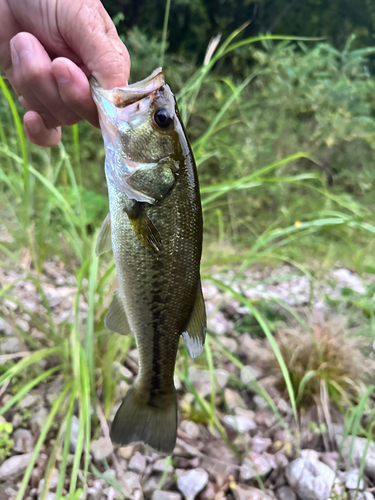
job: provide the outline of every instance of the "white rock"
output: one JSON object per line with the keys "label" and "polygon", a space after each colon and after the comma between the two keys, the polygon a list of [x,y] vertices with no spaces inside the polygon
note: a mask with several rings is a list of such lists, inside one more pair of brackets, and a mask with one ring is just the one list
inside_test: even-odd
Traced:
{"label": "white rock", "polygon": [[359,469],[354,469],[349,471],[346,475],[346,479],[345,484],[346,488],[352,490],[356,490],[358,482],[359,482],[359,490],[363,490],[364,488],[364,482],[362,478],[359,481]]}
{"label": "white rock", "polygon": [[216,369],[214,372],[216,381],[218,385],[221,389],[224,389],[226,386],[229,376],[229,374],[227,370],[223,369]]}
{"label": "white rock", "polygon": [[254,478],[258,476],[264,476],[268,474],[274,467],[274,460],[271,461],[269,455],[252,452],[249,456],[251,458],[245,458],[241,466],[240,471],[240,480],[245,481]]}
{"label": "white rock", "polygon": [[256,428],[257,427],[254,421],[247,417],[235,415],[236,416],[226,415],[224,418],[224,422],[238,432],[241,433],[247,432]]}
{"label": "white rock", "polygon": [[93,456],[94,460],[98,461],[108,457],[113,451],[113,445],[110,439],[105,437],[100,437],[99,439],[92,442],[91,445],[90,450]]}
{"label": "white rock", "polygon": [[[342,445],[342,456],[346,461],[350,455],[352,463],[357,467],[360,466],[362,458],[365,453],[367,445],[367,439],[360,437],[355,437],[352,451],[351,453],[352,436],[347,436],[343,444],[342,443],[343,437],[342,435],[337,434],[335,437],[338,448],[340,449],[341,443]],[[366,454],[364,472],[368,476],[373,480],[375,480],[375,442],[370,440]]]}
{"label": "white rock", "polygon": [[151,500],[181,500],[181,495],[177,492],[165,491],[159,490],[155,490],[152,495]]}
{"label": "white rock", "polygon": [[290,486],[302,500],[326,500],[329,498],[335,477],[334,471],[326,465],[319,461],[308,458],[300,457],[289,463],[285,470],[285,476]]}
{"label": "white rock", "polygon": [[193,439],[198,437],[200,433],[198,425],[194,422],[186,420],[182,420],[180,424],[180,429],[191,438],[193,438]]}
{"label": "white rock", "polygon": [[286,486],[281,486],[283,487],[278,488],[276,492],[278,500],[297,500],[297,496],[296,495],[290,487]]}
{"label": "white rock", "polygon": [[0,480],[8,481],[16,479],[22,476],[26,470],[26,469],[29,464],[32,455],[31,451],[30,453],[26,453],[21,455],[17,455],[10,458],[4,461],[0,468]]}
{"label": "white rock", "polygon": [[178,488],[184,496],[186,500],[193,500],[200,491],[207,485],[208,481],[208,475],[206,471],[202,469],[198,468],[199,469],[193,469],[178,477],[177,482],[177,486]]}
{"label": "white rock", "polygon": [[132,457],[129,463],[128,468],[130,470],[139,473],[143,473],[146,467],[146,461],[145,457],[138,452],[136,452]]}
{"label": "white rock", "polygon": [[254,379],[257,380],[263,375],[263,373],[261,369],[255,366],[250,365],[246,365],[241,371],[240,377],[242,382],[247,384],[250,383],[254,382]]}
{"label": "white rock", "polygon": [[34,443],[33,437],[30,431],[26,429],[18,428],[20,429],[15,430],[12,436],[14,443],[13,449],[18,452],[25,453],[33,451],[33,441]]}

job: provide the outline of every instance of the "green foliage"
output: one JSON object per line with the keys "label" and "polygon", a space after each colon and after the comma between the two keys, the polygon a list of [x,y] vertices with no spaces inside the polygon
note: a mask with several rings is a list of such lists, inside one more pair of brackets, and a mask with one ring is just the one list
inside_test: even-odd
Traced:
{"label": "green foliage", "polygon": [[4,460],[7,456],[9,452],[12,448],[14,444],[13,440],[10,437],[13,431],[13,428],[11,424],[7,422],[2,422],[0,419],[0,460]]}

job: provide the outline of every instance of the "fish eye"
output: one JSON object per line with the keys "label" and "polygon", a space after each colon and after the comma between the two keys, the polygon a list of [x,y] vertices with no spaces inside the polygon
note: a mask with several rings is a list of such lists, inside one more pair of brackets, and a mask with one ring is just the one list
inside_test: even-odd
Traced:
{"label": "fish eye", "polygon": [[154,120],[157,125],[162,128],[166,128],[172,123],[173,119],[170,112],[165,108],[160,108],[155,111],[154,116]]}

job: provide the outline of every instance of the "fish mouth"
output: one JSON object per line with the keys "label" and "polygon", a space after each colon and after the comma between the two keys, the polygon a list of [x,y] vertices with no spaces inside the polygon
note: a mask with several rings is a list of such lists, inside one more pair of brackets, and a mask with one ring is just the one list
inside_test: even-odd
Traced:
{"label": "fish mouth", "polygon": [[103,99],[114,105],[118,108],[122,108],[140,100],[147,96],[165,84],[164,70],[160,67],[155,69],[152,74],[143,80],[127,86],[121,87],[116,87],[111,90],[107,90],[100,86],[99,82],[92,76],[89,81],[93,97],[97,105],[101,107]]}

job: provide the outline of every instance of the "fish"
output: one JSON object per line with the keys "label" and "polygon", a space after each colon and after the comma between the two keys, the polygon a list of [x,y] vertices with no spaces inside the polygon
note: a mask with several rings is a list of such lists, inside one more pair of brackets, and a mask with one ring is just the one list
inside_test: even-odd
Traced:
{"label": "fish", "polygon": [[191,359],[199,356],[204,349],[206,330],[206,314],[200,276],[203,224],[198,175],[193,155],[179,112],[174,94],[166,83],[163,68],[158,68],[149,76],[140,82],[106,91],[92,76],[90,80],[91,93],[97,106],[105,151],[105,173],[108,187],[109,211],[99,232],[96,249],[97,256],[112,249],[119,285],[105,318],[105,327],[119,334],[134,334],[139,354],[139,373],[124,398],[112,422],[110,435],[113,442],[122,446],[140,442],[163,454],[171,454],[175,446],[177,433],[177,396],[174,384],[174,370],[181,335]]}

